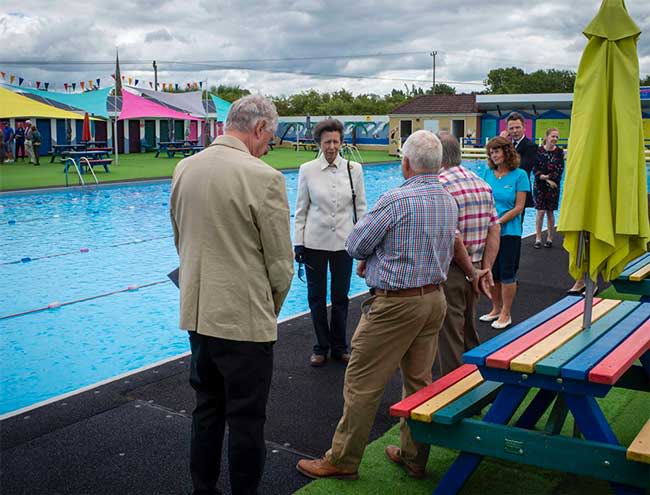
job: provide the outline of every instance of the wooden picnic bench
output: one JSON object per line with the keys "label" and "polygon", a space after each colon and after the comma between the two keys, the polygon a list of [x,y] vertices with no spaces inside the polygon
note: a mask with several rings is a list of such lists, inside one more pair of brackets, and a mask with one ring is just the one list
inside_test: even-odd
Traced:
{"label": "wooden picnic bench", "polygon": [[[644,493],[650,479],[650,421],[646,422],[628,448],[620,445],[596,399],[607,395],[613,387],[625,388],[644,395],[650,393],[650,303],[594,299],[592,326],[582,329],[583,298],[568,296],[523,322],[464,354],[464,365],[391,407],[391,415],[406,418],[416,441],[461,450],[460,454],[441,480],[433,494],[457,494],[484,456],[608,480],[616,494]],[[569,412],[583,437],[562,435],[562,430]],[[542,429],[534,429],[546,411],[551,413]],[[535,395],[523,408],[525,398],[532,389]],[[487,404],[489,408],[484,416],[477,416]],[[649,411],[637,411],[643,418]],[[522,413],[511,421],[522,408]],[[633,364],[640,359],[641,366]]]}
{"label": "wooden picnic bench", "polygon": [[623,293],[641,295],[644,302],[650,301],[650,253],[646,253],[627,264],[624,270],[619,277],[612,282],[617,291]]}
{"label": "wooden picnic bench", "polygon": [[190,156],[202,150],[204,148],[200,146],[184,146],[182,147],[169,147],[165,150],[167,154],[168,158],[173,158],[176,153],[182,153],[184,157]]}
{"label": "wooden picnic bench", "polygon": [[293,148],[297,151],[302,147],[305,151],[315,151],[319,148],[317,142],[316,144],[313,140],[311,141],[302,141],[296,142],[292,144]]}

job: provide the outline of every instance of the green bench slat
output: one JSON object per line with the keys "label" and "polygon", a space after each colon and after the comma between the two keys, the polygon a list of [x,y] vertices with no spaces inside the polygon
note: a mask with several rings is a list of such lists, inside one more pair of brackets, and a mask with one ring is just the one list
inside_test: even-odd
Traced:
{"label": "green bench slat", "polygon": [[487,405],[493,402],[498,392],[503,385],[502,383],[489,381],[486,381],[457,399],[437,412],[432,417],[432,422],[449,425],[455,424],[462,419],[477,414]]}
{"label": "green bench slat", "polygon": [[647,264],[650,263],[650,253],[646,253],[632,261],[626,266],[624,270],[618,278],[622,280],[628,280],[629,276],[640,269]]}

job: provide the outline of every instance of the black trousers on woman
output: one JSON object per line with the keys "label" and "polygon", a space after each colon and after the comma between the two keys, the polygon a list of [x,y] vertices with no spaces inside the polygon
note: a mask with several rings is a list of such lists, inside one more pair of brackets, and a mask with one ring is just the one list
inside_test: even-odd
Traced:
{"label": "black trousers on woman", "polygon": [[216,486],[220,471],[222,448],[226,422],[229,428],[228,445],[227,449],[232,495],[255,495],[263,472],[266,454],[264,435],[265,412],[271,382],[273,362],[273,342],[254,342],[234,341],[201,335],[194,332],[189,332],[191,351],[190,383],[196,393],[196,406],[193,412],[190,454],[190,468],[193,486],[193,495],[215,495],[221,493]]}
{"label": "black trousers on woman", "polygon": [[[347,353],[346,332],[349,298],[348,299],[353,260],[345,250],[337,251],[328,251],[305,248],[305,260],[308,289],[308,301],[317,341],[313,349],[314,354],[326,356],[331,352],[332,358],[338,358]],[[329,325],[327,314],[327,278],[328,264],[330,275],[331,319]]]}

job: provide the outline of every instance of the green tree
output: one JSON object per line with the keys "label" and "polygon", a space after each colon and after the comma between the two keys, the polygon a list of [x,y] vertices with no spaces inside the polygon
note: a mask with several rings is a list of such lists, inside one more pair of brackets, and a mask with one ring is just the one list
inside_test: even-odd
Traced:
{"label": "green tree", "polygon": [[216,87],[214,86],[210,87],[210,92],[229,102],[233,102],[242,97],[251,94],[248,89],[242,88],[238,85],[220,85]]}
{"label": "green tree", "polygon": [[523,69],[516,67],[493,69],[489,71],[485,83],[488,88],[488,93],[495,94],[540,93],[562,93],[573,92],[573,88],[576,74],[572,71],[551,69],[547,70],[540,70],[530,73],[525,73]]}
{"label": "green tree", "polygon": [[647,77],[641,79],[640,81],[640,85],[643,86],[650,86],[650,74],[649,74],[645,76]]}
{"label": "green tree", "polygon": [[[449,85],[443,83],[439,84],[440,83],[436,83],[435,86],[436,90],[435,94],[440,95],[455,95],[457,90],[453,87]],[[432,92],[430,88],[424,93],[431,96]]]}

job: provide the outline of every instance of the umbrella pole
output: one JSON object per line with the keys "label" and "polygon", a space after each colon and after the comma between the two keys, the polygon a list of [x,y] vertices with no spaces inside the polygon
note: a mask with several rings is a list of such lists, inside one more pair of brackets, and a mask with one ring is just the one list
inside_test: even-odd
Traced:
{"label": "umbrella pole", "polygon": [[578,253],[578,265],[582,267],[586,265],[586,268],[584,272],[585,292],[585,296],[583,318],[583,329],[587,329],[591,328],[592,316],[593,296],[594,292],[593,288],[594,284],[590,277],[589,272],[590,235],[588,232],[582,231],[580,234]]}

